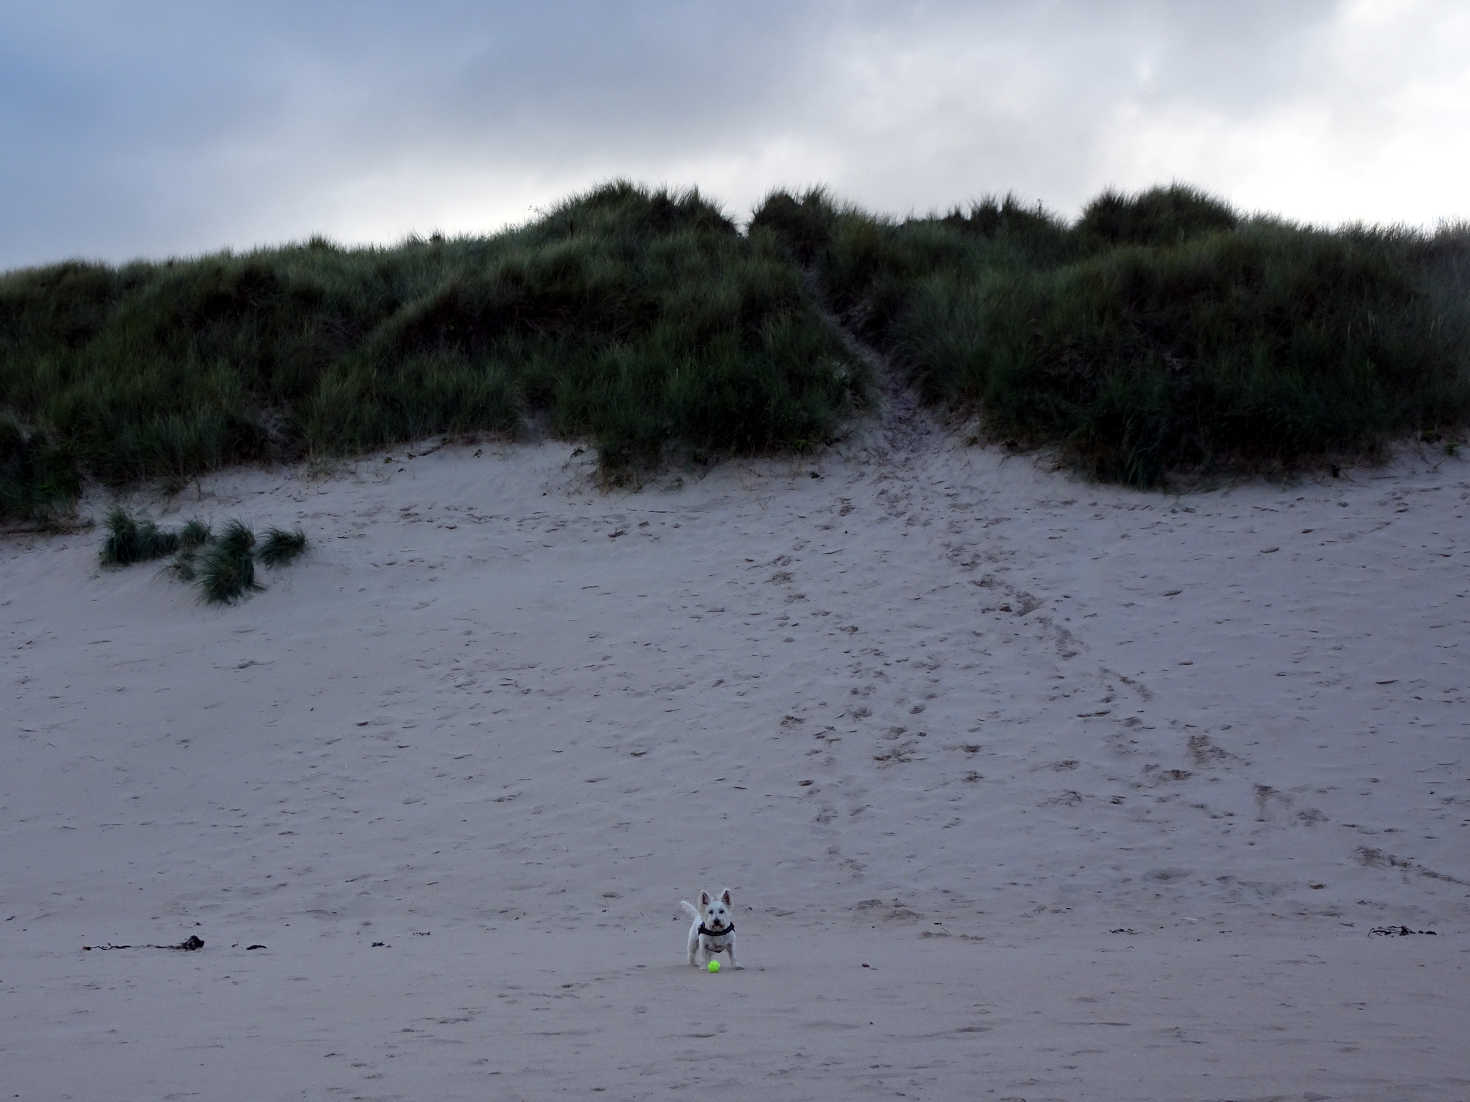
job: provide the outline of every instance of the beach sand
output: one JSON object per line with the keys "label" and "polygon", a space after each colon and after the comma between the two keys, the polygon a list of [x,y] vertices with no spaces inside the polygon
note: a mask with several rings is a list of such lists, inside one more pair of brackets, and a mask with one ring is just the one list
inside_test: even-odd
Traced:
{"label": "beach sand", "polygon": [[[1099,487],[931,426],[863,433],[816,456],[674,470],[633,491],[596,489],[591,454],[563,443],[420,446],[320,470],[229,471],[170,498],[140,493],[127,500],[161,520],[303,527],[312,549],[240,606],[211,608],[154,565],[100,570],[101,529],[0,539],[4,767],[0,772],[0,1097],[7,1099],[502,1099],[757,1091],[763,1099],[1466,1099],[1470,1091],[1470,541],[1470,463],[1424,453],[1287,486],[1248,484],[1178,497]],[[681,897],[731,887],[743,968],[710,975],[687,967]],[[168,944],[201,936],[199,952],[82,946]]]}

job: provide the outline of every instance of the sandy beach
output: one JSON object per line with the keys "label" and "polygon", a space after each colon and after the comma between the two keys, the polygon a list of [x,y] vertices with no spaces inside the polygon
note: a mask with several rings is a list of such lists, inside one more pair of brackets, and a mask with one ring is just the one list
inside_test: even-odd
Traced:
{"label": "sandy beach", "polygon": [[[23,1100],[652,1098],[715,1091],[784,1099],[1452,1100],[1470,1098],[1470,543],[1470,464],[1427,452],[1286,486],[1254,483],[1176,497],[1097,486],[927,424],[876,428],[817,455],[669,471],[635,490],[599,491],[591,454],[566,443],[421,445],[332,467],[224,472],[171,498],[140,493],[126,500],[157,518],[303,527],[311,552],[238,607],[211,608],[155,566],[99,569],[100,529],[0,539],[4,768],[0,772],[0,1097]],[[707,975],[685,965],[681,900],[728,885],[734,894],[742,969]],[[202,937],[199,952],[96,946],[170,944]]]}

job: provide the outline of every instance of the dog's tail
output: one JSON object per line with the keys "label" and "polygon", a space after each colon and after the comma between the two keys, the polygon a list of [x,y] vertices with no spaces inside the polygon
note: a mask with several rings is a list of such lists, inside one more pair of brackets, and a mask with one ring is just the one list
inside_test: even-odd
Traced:
{"label": "dog's tail", "polygon": [[698,919],[701,917],[697,908],[692,904],[687,901],[681,900],[680,905],[683,910],[688,913],[691,918]]}

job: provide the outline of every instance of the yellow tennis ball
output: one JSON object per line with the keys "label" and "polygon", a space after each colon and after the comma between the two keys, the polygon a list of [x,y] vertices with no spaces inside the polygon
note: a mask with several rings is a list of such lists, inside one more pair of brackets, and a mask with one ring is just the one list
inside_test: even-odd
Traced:
{"label": "yellow tennis ball", "polygon": [[709,961],[707,966],[710,973],[716,973],[720,971],[721,966],[720,961],[713,959]]}

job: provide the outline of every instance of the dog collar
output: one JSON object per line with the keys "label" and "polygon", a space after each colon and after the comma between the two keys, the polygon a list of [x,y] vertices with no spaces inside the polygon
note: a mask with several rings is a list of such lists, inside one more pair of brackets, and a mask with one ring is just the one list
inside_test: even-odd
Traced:
{"label": "dog collar", "polygon": [[698,930],[699,934],[709,937],[719,938],[734,932],[733,922],[720,931],[712,931],[708,929],[701,923]]}

